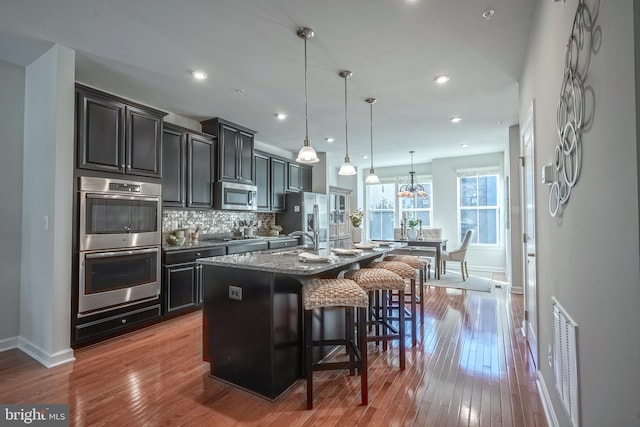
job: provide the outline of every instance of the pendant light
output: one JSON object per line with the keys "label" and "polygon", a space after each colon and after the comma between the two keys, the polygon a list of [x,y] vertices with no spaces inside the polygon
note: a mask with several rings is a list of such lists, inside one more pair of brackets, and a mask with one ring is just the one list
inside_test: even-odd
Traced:
{"label": "pendant light", "polygon": [[410,183],[401,186],[397,195],[398,198],[413,198],[417,197],[426,198],[427,194],[423,186],[418,183],[415,183],[414,178],[415,172],[413,169],[413,157],[414,151],[408,151],[411,155],[411,169],[409,173],[410,177]]}
{"label": "pendant light", "polygon": [[312,38],[315,35],[312,29],[305,27],[300,27],[297,32],[297,37],[304,39],[304,58],[305,72],[304,76],[305,86],[305,124],[306,134],[303,147],[299,151],[299,152],[295,162],[307,164],[320,162],[315,150],[311,145],[309,140],[308,123],[308,101],[307,78],[307,40]]}
{"label": "pendant light", "polygon": [[373,165],[373,120],[372,111],[373,105],[377,100],[374,98],[368,98],[364,101],[370,105],[370,109],[371,137],[371,141],[370,154],[371,164],[369,174],[365,180],[365,184],[379,184],[380,182],[379,178],[375,173]]}
{"label": "pendant light", "polygon": [[343,70],[339,72],[340,76],[344,78],[345,90],[345,135],[346,151],[345,160],[340,169],[338,173],[340,175],[355,175],[356,173],[355,167],[351,164],[348,151],[348,125],[347,102],[347,79],[352,76],[352,72],[347,70]]}

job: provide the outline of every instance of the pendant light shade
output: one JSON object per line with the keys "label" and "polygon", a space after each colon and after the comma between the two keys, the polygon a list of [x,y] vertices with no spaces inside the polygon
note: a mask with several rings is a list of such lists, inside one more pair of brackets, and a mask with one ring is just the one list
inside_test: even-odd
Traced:
{"label": "pendant light shade", "polygon": [[307,40],[313,37],[314,33],[312,29],[304,27],[298,29],[297,34],[298,37],[304,39],[304,66],[305,70],[304,74],[305,90],[305,126],[306,134],[303,146],[300,150],[295,162],[308,164],[320,162],[315,150],[310,144],[308,132],[308,101],[307,78]]}
{"label": "pendant light shade", "polygon": [[356,168],[351,164],[348,151],[348,125],[347,102],[347,79],[352,76],[352,71],[344,70],[340,71],[339,75],[344,78],[345,90],[345,137],[346,149],[345,160],[340,169],[338,173],[340,175],[345,175],[347,176],[356,174]]}
{"label": "pendant light shade", "polygon": [[365,184],[379,184],[380,182],[379,178],[375,173],[373,165],[373,118],[372,111],[373,105],[377,100],[374,98],[368,98],[364,101],[370,105],[370,109],[371,139],[370,154],[371,164],[369,174],[365,180]]}

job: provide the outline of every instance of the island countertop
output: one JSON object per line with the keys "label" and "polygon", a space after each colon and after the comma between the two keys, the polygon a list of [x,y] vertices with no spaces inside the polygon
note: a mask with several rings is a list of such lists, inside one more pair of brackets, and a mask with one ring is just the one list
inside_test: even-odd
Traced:
{"label": "island countertop", "polygon": [[392,250],[406,245],[406,243],[392,243],[392,244],[369,249],[363,249],[361,253],[354,255],[337,255],[327,249],[321,249],[317,255],[325,257],[331,256],[331,261],[316,262],[302,261],[297,256],[303,252],[313,253],[300,247],[288,248],[284,250],[273,250],[212,257],[197,259],[199,264],[234,268],[300,276],[309,276],[351,265],[360,261],[372,259]]}

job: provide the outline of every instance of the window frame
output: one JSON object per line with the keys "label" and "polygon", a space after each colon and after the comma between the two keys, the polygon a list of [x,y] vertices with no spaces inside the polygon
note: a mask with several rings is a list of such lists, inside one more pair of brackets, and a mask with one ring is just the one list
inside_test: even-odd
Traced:
{"label": "window frame", "polygon": [[[502,248],[503,242],[503,232],[500,227],[501,221],[501,217],[502,199],[501,195],[503,190],[501,186],[501,174],[498,167],[492,167],[488,168],[477,168],[461,170],[456,171],[456,179],[457,195],[456,199],[457,207],[457,235],[456,237],[458,245],[462,243],[462,210],[466,209],[479,211],[484,210],[495,210],[495,227],[496,243],[482,243],[478,241],[480,234],[480,230],[476,229],[470,245],[478,247],[491,248]],[[461,199],[462,193],[461,184],[461,178],[466,178],[475,177],[477,182],[478,178],[495,175],[496,189],[496,205],[461,206]],[[480,223],[478,220],[476,224],[477,229]]]}

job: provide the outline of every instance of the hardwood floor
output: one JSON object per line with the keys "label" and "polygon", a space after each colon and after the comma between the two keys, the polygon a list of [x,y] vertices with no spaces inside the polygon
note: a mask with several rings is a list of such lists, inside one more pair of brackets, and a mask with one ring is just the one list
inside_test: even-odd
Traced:
{"label": "hardwood floor", "polygon": [[208,377],[208,364],[201,361],[201,312],[192,313],[76,352],[76,362],[48,370],[19,350],[0,352],[0,403],[70,403],[72,426],[307,426],[350,425],[401,426],[547,426],[535,382],[535,371],[520,332],[523,309],[522,296],[509,294],[507,289],[495,288],[489,293],[430,287],[425,290],[425,322],[419,325],[418,347],[411,348],[410,326],[407,321],[407,370],[399,372],[397,342],[386,353],[369,343],[369,406],[360,406],[359,379],[338,371],[314,372],[315,393],[314,410],[306,411],[305,380],[300,380],[276,402],[272,403]]}

